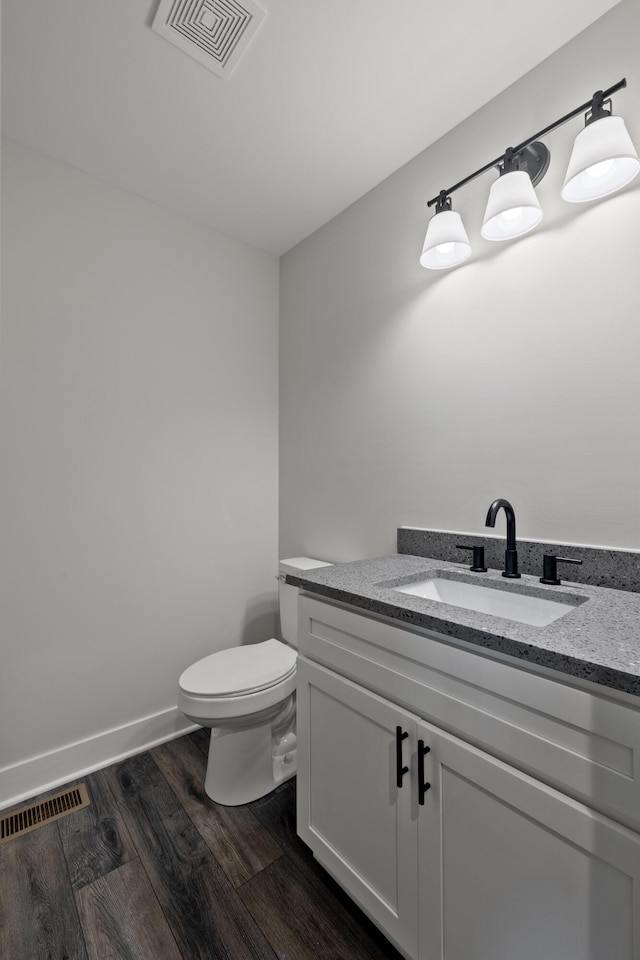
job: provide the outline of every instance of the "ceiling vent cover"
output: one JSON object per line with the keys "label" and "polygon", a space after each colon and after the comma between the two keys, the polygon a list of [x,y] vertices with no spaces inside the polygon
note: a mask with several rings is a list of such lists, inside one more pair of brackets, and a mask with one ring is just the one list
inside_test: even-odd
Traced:
{"label": "ceiling vent cover", "polygon": [[260,26],[266,13],[251,0],[192,0],[160,0],[152,25],[153,30],[171,42],[220,77],[227,78],[232,72]]}

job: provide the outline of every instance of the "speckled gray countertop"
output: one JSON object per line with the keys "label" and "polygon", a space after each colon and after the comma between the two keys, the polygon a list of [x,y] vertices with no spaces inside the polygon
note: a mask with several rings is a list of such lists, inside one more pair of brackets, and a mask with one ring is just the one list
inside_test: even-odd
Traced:
{"label": "speckled gray countertop", "polygon": [[[537,577],[524,575],[519,580],[506,580],[497,569],[475,575],[464,565],[408,555],[392,556],[335,565],[305,572],[302,576],[287,574],[287,581],[320,596],[339,601],[367,611],[448,636],[640,697],[640,594],[564,581],[561,586],[544,586]],[[449,576],[474,583],[489,583],[499,590],[512,590],[575,604],[568,613],[547,626],[538,627],[398,592],[393,587],[430,575],[435,571],[448,572]]]}

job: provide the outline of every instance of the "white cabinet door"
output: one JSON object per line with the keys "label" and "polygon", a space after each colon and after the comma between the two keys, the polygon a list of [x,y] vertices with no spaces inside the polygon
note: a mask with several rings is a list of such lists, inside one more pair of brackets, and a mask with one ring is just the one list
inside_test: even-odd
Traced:
{"label": "white cabinet door", "polygon": [[301,658],[298,662],[298,834],[313,849],[315,856],[406,955],[417,957],[417,806],[409,768],[401,777],[401,788],[396,784],[403,767],[411,768],[415,744],[416,717],[355,684]]}
{"label": "white cabinet door", "polygon": [[430,783],[419,817],[420,960],[640,960],[640,840],[639,836],[505,764],[420,720],[417,734],[431,749],[425,760],[425,777]]}

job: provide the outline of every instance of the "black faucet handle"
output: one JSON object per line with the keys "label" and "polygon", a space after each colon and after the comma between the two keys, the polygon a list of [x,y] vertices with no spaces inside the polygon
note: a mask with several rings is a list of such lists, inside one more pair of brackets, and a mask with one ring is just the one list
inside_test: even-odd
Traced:
{"label": "black faucet handle", "polygon": [[473,572],[487,572],[487,568],[485,565],[485,559],[484,555],[485,549],[483,545],[457,545],[456,549],[473,551],[473,560],[470,569]]}
{"label": "black faucet handle", "polygon": [[543,554],[543,576],[539,578],[541,583],[551,585],[560,585],[562,581],[558,578],[557,567],[557,562],[581,565],[583,561],[578,559],[560,557],[553,555]]}

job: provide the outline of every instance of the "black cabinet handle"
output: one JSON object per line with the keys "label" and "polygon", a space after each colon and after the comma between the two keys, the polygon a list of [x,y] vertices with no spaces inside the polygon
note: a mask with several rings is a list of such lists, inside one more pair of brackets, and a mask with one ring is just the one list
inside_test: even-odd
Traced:
{"label": "black cabinet handle", "polygon": [[424,758],[430,751],[430,747],[426,746],[423,740],[418,740],[418,789],[419,793],[418,800],[419,805],[424,805],[425,794],[430,789],[431,785],[429,782],[425,782],[424,777]]}
{"label": "black cabinet handle", "polygon": [[409,772],[409,766],[403,766],[402,749],[402,743],[409,735],[407,731],[403,732],[401,726],[396,726],[396,783],[398,788],[402,788],[403,775]]}

